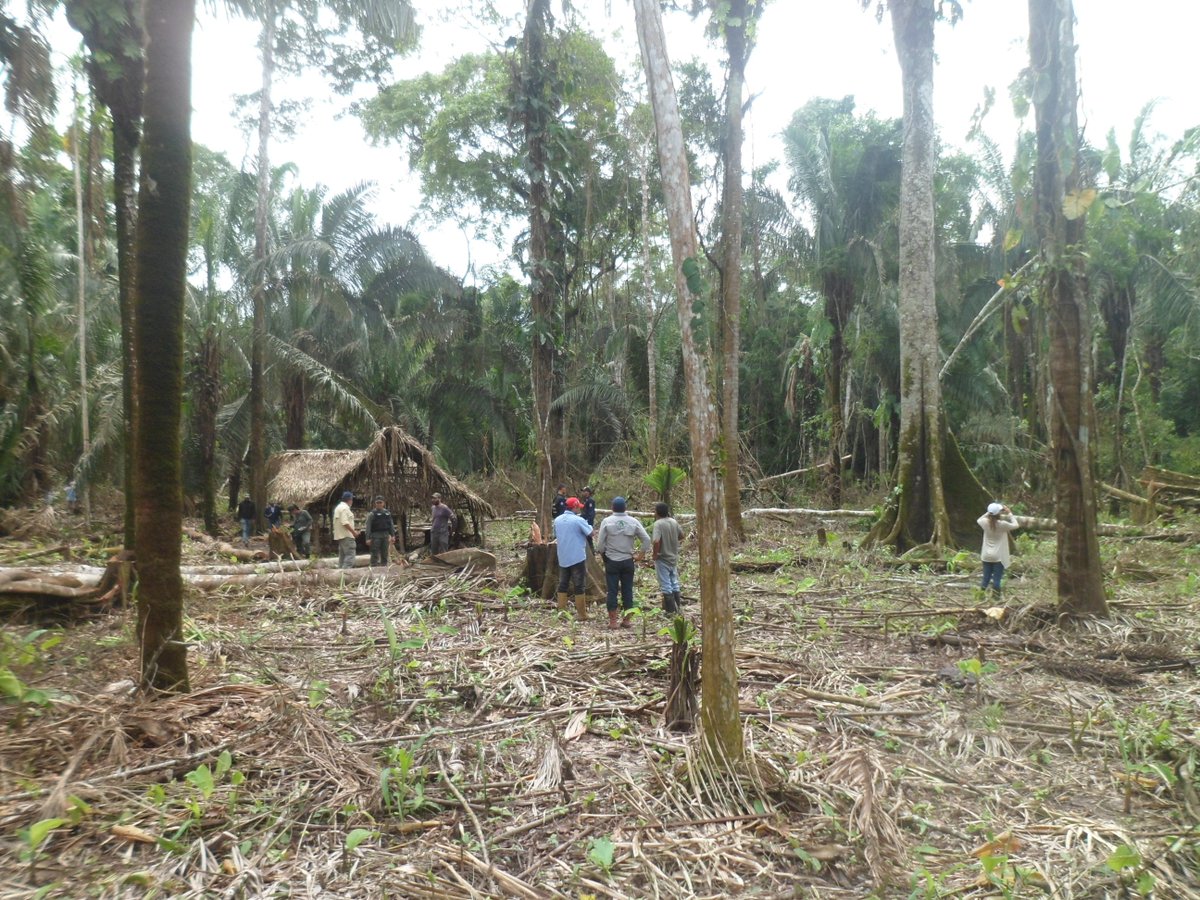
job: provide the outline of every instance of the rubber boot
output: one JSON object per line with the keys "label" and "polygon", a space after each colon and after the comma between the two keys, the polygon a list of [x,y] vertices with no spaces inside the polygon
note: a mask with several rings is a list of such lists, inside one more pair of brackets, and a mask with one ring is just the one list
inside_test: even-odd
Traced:
{"label": "rubber boot", "polygon": [[568,606],[568,594],[565,592],[558,592],[556,596],[557,598],[557,610],[562,611],[566,610]]}
{"label": "rubber boot", "polygon": [[619,629],[620,625],[618,620],[619,612],[618,610],[608,610],[608,629],[613,630]]}
{"label": "rubber boot", "polygon": [[681,610],[685,602],[681,595],[680,591],[674,591],[673,596],[677,610]]}
{"label": "rubber boot", "polygon": [[579,621],[587,621],[589,617],[588,614],[588,600],[586,596],[576,595],[574,599],[575,601],[576,614]]}
{"label": "rubber boot", "polygon": [[633,621],[631,615],[632,609],[633,608],[622,610],[620,617],[620,628],[632,628]]}
{"label": "rubber boot", "polygon": [[678,611],[677,602],[673,593],[663,593],[663,611],[669,615],[674,614]]}

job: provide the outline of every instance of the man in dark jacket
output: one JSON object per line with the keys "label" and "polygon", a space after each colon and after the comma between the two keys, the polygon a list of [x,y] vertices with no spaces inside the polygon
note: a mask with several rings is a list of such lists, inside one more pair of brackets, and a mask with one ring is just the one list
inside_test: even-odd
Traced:
{"label": "man in dark jacket", "polygon": [[242,535],[242,542],[244,547],[248,547],[257,510],[256,506],[250,496],[246,496],[241,502],[237,509],[237,516],[241,523]]}
{"label": "man in dark jacket", "polygon": [[365,529],[371,556],[370,566],[388,566],[388,545],[396,534],[396,528],[390,511],[385,508],[383,496],[375,496],[374,507],[366,518]]}
{"label": "man in dark jacket", "polygon": [[[580,515],[594,530],[595,524],[596,507],[593,489],[589,486],[585,486],[583,489],[582,509]],[[587,541],[589,555],[594,554],[593,536],[588,534]]]}
{"label": "man in dark jacket", "polygon": [[556,519],[567,510],[567,500],[566,485],[560,483],[557,487],[557,491],[552,503],[552,511],[551,520]]}
{"label": "man in dark jacket", "polygon": [[309,512],[293,504],[288,508],[292,518],[291,525],[294,543],[298,554],[302,559],[310,556],[313,519]]}

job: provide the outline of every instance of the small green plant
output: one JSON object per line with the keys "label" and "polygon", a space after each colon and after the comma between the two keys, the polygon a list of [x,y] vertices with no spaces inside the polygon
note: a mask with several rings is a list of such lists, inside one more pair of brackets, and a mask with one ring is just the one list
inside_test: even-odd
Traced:
{"label": "small green plant", "polygon": [[385,808],[398,818],[403,818],[427,808],[437,807],[425,798],[425,785],[426,771],[424,767],[417,766],[413,755],[408,749],[401,747],[394,747],[384,751],[388,765],[380,771],[381,793]]}
{"label": "small green plant", "polygon": [[1145,868],[1142,857],[1135,847],[1123,843],[1106,859],[1106,866],[1118,875],[1125,890],[1133,889],[1141,896],[1150,896],[1155,888],[1155,879],[1152,873]]}
{"label": "small green plant", "polygon": [[588,859],[602,870],[606,877],[610,877],[615,859],[615,845],[609,837],[601,836],[591,840],[587,855]]}

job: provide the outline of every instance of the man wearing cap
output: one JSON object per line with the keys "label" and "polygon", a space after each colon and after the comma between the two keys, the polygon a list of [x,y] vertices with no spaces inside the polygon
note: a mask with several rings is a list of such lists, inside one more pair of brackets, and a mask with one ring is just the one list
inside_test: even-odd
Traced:
{"label": "man wearing cap", "polygon": [[351,506],[354,494],[350,491],[345,491],[342,496],[342,500],[335,508],[333,514],[333,535],[338,547],[338,568],[353,568],[356,554],[356,534]]}
{"label": "man wearing cap", "polygon": [[557,593],[557,609],[561,611],[567,609],[569,596],[573,596],[578,619],[585,622],[588,618],[585,592],[587,553],[586,542],[592,533],[592,528],[579,513],[583,508],[583,503],[577,498],[571,497],[565,500],[565,511],[553,521],[560,575]]}
{"label": "man wearing cap", "polygon": [[[583,487],[582,507],[581,516],[594,531],[595,527],[595,520],[596,508],[593,489],[589,486]],[[594,550],[593,539],[592,534],[589,534],[587,540],[589,555],[594,555]]]}
{"label": "man wearing cap", "polygon": [[566,509],[567,494],[566,493],[566,485],[560,483],[557,487],[556,494],[552,502],[552,520],[557,519]]}
{"label": "man wearing cap", "polygon": [[293,503],[288,510],[292,518],[291,524],[293,539],[298,555],[303,558],[309,557],[311,553],[311,532],[313,521],[311,514]]}
{"label": "man wearing cap", "polygon": [[[596,548],[604,560],[607,588],[607,606],[610,630],[619,627],[632,627],[629,615],[633,608],[633,586],[635,569],[634,550],[635,541],[639,542],[642,549],[650,545],[650,537],[640,522],[626,513],[626,499],[617,495],[612,502],[612,513],[603,520],[597,535]],[[618,616],[617,593],[619,587],[625,616]]]}
{"label": "man wearing cap", "polygon": [[366,534],[371,556],[370,566],[388,566],[388,545],[396,533],[395,525],[390,511],[384,507],[385,501],[383,495],[375,496],[373,508],[367,517],[365,527]]}
{"label": "man wearing cap", "polygon": [[433,493],[432,498],[433,504],[431,512],[431,520],[432,524],[430,544],[431,548],[431,554],[436,555],[444,552],[449,549],[450,535],[456,521],[454,513],[442,500],[441,493]]}

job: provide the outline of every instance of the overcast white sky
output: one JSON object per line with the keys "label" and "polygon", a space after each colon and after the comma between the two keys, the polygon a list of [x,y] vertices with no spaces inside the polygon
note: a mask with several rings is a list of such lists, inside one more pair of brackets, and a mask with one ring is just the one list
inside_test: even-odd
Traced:
{"label": "overcast white sky", "polygon": [[[901,115],[900,84],[888,20],[880,23],[855,0],[768,0],[747,78],[749,91],[758,95],[747,121],[746,163],[760,164],[782,155],[778,135],[796,110],[812,97],[856,96],[859,110],[873,109],[885,116]],[[1200,31],[1200,4],[1193,0],[1159,0],[1137,4],[1119,0],[1076,0],[1082,116],[1089,139],[1098,143],[1112,126],[1123,143],[1135,115],[1147,101],[1158,100],[1152,128],[1173,139],[1200,122],[1194,65],[1195,41]],[[1027,4],[1022,0],[966,0],[964,17],[955,27],[938,27],[935,107],[945,143],[960,146],[987,86],[997,89],[997,104],[988,119],[989,131],[1007,150],[1015,133],[1007,87],[1026,63]],[[314,96],[310,121],[294,140],[273,145],[272,162],[295,161],[305,184],[323,183],[337,190],[366,179],[378,183],[377,212],[387,221],[409,225],[421,198],[400,147],[368,147],[356,118],[338,115],[347,103],[310,78],[280,86],[282,97]],[[204,13],[196,31],[194,51],[194,137],[215,149],[224,150],[235,164],[253,165],[253,144],[234,124],[231,96],[254,90],[260,80],[253,26]],[[424,29],[421,50],[398,66],[404,77],[439,68],[463,53],[479,50],[497,35],[479,33],[470,16],[429,12],[447,5],[433,0],[414,0]],[[627,71],[640,64],[631,7],[627,0],[574,0],[574,4]],[[416,226],[437,262],[461,276],[472,258],[477,265],[503,259],[508,248],[469,243],[453,225],[434,229],[427,222]],[[668,43],[674,62],[698,55],[716,59],[699,26],[680,15],[667,19]],[[494,0],[495,6],[519,16],[524,0]]]}

